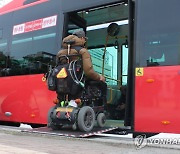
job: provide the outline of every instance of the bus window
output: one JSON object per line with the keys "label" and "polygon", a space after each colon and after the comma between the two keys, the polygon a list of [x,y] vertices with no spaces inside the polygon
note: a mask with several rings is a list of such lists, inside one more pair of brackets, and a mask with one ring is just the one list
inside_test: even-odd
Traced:
{"label": "bus window", "polygon": [[9,56],[7,52],[6,53],[5,49],[7,45],[7,40],[0,40],[0,77],[4,76],[8,73],[9,67]]}
{"label": "bus window", "polygon": [[128,69],[128,49],[125,44],[124,46],[123,44],[122,49],[122,85],[127,85],[127,81]]}
{"label": "bus window", "polygon": [[76,13],[78,12],[75,12],[66,14],[65,15],[66,20],[65,25],[64,37],[70,35],[76,30],[84,30],[86,33],[86,20],[83,20],[85,19],[81,17]]}
{"label": "bus window", "polygon": [[83,28],[71,22],[69,22],[68,27],[68,31],[67,35],[72,35],[74,31],[79,30],[83,30]]}
{"label": "bus window", "polygon": [[0,77],[2,77],[8,75],[9,73],[11,63],[10,60],[10,54],[8,44],[7,36],[9,33],[9,28],[8,26],[3,29],[2,27],[0,30]]}
{"label": "bus window", "polygon": [[8,39],[11,34],[10,32],[11,26],[10,27],[11,23],[11,20],[8,19],[13,17],[9,14],[7,15],[2,18],[1,17],[0,28],[0,77],[2,77],[8,75],[9,73],[11,63],[10,60],[10,54],[8,42]]}
{"label": "bus window", "polygon": [[[110,79],[107,78],[106,81],[108,85],[117,85],[117,56],[118,58],[117,53],[118,53],[116,48],[114,47],[107,47],[106,50],[105,60],[104,71],[104,75],[107,77],[112,78]],[[100,74],[102,74],[102,68],[103,58],[104,48],[98,48],[94,49],[89,49],[90,54],[91,54],[93,66],[95,71],[99,73]],[[111,79],[115,79],[116,80],[111,80]]]}
{"label": "bus window", "polygon": [[40,30],[37,31],[14,35],[12,39],[11,55],[10,56],[12,65],[11,66],[11,71],[10,75],[19,75],[32,74],[43,73],[47,72],[48,65],[55,65],[55,53],[56,55],[55,45],[56,31],[55,33],[56,28],[54,27],[52,28],[51,28]]}
{"label": "bus window", "polygon": [[[156,1],[156,0],[147,1],[139,0],[138,3],[140,9],[137,9],[137,14],[138,22],[136,26],[137,33],[136,38],[137,42],[135,43],[136,45],[136,50],[137,65],[142,67],[149,66],[158,66],[179,65],[180,63],[180,42],[180,28],[179,30],[180,25],[180,21],[176,18],[177,14],[179,14],[179,10],[178,6],[180,5],[180,1],[176,1],[176,3],[171,3],[171,5],[170,6],[168,1],[160,0]],[[154,12],[155,16],[151,15],[152,9]],[[171,13],[168,13],[167,9],[168,10],[172,10]],[[151,5],[154,4],[156,5]]]}

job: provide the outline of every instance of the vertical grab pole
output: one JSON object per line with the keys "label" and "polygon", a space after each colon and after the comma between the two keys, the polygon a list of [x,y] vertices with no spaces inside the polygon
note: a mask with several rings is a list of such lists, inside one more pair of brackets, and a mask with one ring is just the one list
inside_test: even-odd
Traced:
{"label": "vertical grab pole", "polygon": [[105,60],[105,56],[106,52],[107,44],[109,37],[109,35],[107,35],[106,40],[104,51],[103,58],[102,71],[102,75],[104,75],[104,70]]}

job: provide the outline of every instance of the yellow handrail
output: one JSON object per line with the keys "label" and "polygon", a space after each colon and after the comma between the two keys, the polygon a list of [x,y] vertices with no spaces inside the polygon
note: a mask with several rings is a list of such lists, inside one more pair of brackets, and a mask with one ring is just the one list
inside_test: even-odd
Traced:
{"label": "yellow handrail", "polygon": [[122,82],[120,80],[111,78],[112,77],[104,76],[105,78],[119,82]]}

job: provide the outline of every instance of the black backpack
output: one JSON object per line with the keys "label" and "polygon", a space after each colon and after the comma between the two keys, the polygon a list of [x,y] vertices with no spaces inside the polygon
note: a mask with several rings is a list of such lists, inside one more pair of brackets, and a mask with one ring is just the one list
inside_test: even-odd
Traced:
{"label": "black backpack", "polygon": [[67,95],[65,94],[75,95],[80,91],[81,91],[84,86],[83,83],[84,76],[82,62],[82,58],[80,54],[79,55],[80,48],[75,48],[78,52],[78,54],[74,55],[67,55],[63,57],[67,59],[70,59],[74,56],[78,56],[77,60],[70,61],[69,63],[63,63],[65,64],[58,63],[58,65],[52,69],[50,69],[47,77],[47,81],[48,89],[52,91],[56,91],[58,94]]}

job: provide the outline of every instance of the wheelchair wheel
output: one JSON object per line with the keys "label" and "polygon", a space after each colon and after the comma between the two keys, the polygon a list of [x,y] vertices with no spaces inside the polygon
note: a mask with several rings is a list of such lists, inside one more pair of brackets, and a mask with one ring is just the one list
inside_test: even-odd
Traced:
{"label": "wheelchair wheel", "polygon": [[105,126],[106,118],[105,114],[103,113],[99,113],[97,117],[97,125],[100,127],[104,127]]}
{"label": "wheelchair wheel", "polygon": [[63,126],[61,125],[55,125],[57,124],[53,123],[52,118],[51,119],[54,109],[55,111],[56,106],[53,107],[52,106],[48,112],[48,122],[47,127],[53,129],[53,130],[57,130],[61,128]]}
{"label": "wheelchair wheel", "polygon": [[78,121],[78,126],[81,131],[89,132],[90,131],[93,129],[95,120],[95,115],[94,111],[91,107],[87,106],[85,106],[81,108],[78,114],[78,119],[77,123]]}

